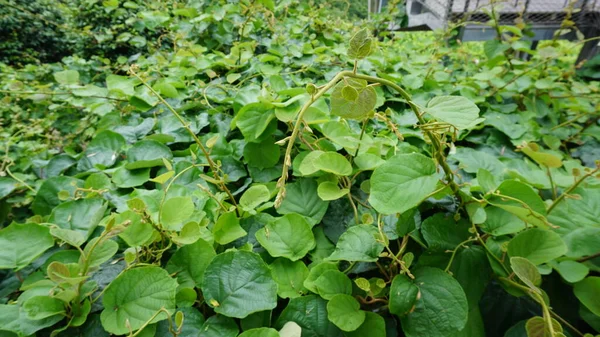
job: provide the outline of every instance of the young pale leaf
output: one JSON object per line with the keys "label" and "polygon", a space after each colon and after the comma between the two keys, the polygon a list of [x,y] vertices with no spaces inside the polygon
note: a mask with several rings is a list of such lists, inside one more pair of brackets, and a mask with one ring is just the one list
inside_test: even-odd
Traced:
{"label": "young pale leaf", "polygon": [[346,232],[344,232],[338,240],[334,253],[327,259],[335,261],[340,260],[353,261],[374,262],[378,260],[380,253],[384,250],[384,245],[380,242],[379,233],[377,229],[371,225],[358,225],[350,227]]}
{"label": "young pale leaf", "polygon": [[581,303],[595,315],[600,316],[600,303],[598,300],[598,294],[600,294],[600,277],[594,276],[590,276],[579,282],[575,284],[574,289],[575,296],[578,298]]}
{"label": "young pale leaf", "polygon": [[[106,331],[117,335],[128,334],[131,330],[135,331],[145,325],[159,310],[164,309],[171,313],[175,312],[177,282],[169,276],[168,272],[159,267],[151,266],[146,266],[128,270],[112,281],[106,289],[103,298],[104,309],[101,314],[102,325]],[[168,318],[165,313],[161,313],[151,320],[151,324]]]}
{"label": "young pale leaf", "polygon": [[351,38],[347,52],[348,57],[352,59],[363,59],[371,53],[372,45],[373,42],[368,29],[364,28],[360,30]]}
{"label": "young pale leaf", "polygon": [[192,244],[184,246],[178,249],[168,262],[165,269],[171,274],[175,273],[180,286],[187,287],[201,287],[205,271],[210,262],[216,255],[214,248],[203,239],[199,239]]}
{"label": "young pale leaf", "polygon": [[526,323],[525,327],[528,337],[558,337],[565,336],[562,334],[563,330],[559,322],[550,317],[552,326],[554,331],[554,336],[550,331],[547,324],[545,319],[541,317],[537,316],[529,319]]}
{"label": "young pale leaf", "polygon": [[254,210],[257,207],[263,203],[268,201],[271,197],[269,189],[264,185],[254,185],[247,189],[244,193],[240,199],[239,204],[243,210],[248,211]]}
{"label": "young pale leaf", "polygon": [[227,251],[216,256],[206,269],[202,286],[203,295],[207,302],[216,312],[230,317],[243,318],[255,312],[270,310],[276,307],[277,301],[277,285],[271,276],[271,271],[258,254],[246,251]]}
{"label": "young pale leaf", "polygon": [[468,303],[464,292],[460,284],[448,274],[439,269],[428,267],[417,269],[413,274],[415,277],[415,283],[418,287],[421,295],[420,299],[416,303],[415,310],[409,314],[401,318],[402,328],[407,337],[429,337],[452,336],[457,332],[463,329],[467,322],[468,316]]}
{"label": "young pale leaf", "polygon": [[417,300],[419,289],[406,275],[396,275],[392,281],[389,296],[389,308],[391,313],[399,317],[406,315],[412,310]]}
{"label": "young pale leaf", "polygon": [[479,118],[479,108],[467,98],[460,96],[439,96],[431,99],[427,104],[425,111],[437,120],[445,122],[452,125],[459,130],[471,128],[483,120],[482,118]]}
{"label": "young pale leaf", "polygon": [[319,171],[320,169],[316,167],[314,163],[315,163],[316,160],[320,155],[325,153],[325,152],[318,150],[313,150],[315,151],[310,151],[302,160],[299,166],[298,172],[299,171],[301,175],[306,176],[311,175]]}
{"label": "young pale leaf", "polygon": [[[97,241],[101,239],[98,237],[90,240],[84,249],[85,257],[90,268],[98,267],[99,266],[108,260],[117,253],[119,246],[116,241],[110,240],[105,239],[99,243]],[[80,264],[84,262],[81,257]]]}
{"label": "young pale leaf", "polygon": [[302,332],[302,328],[296,323],[292,321],[285,323],[281,329],[279,331],[279,336],[282,337],[301,337]]}
{"label": "young pale leaf", "polygon": [[320,275],[314,282],[314,286],[315,286],[317,290],[319,295],[326,300],[330,300],[334,296],[338,294],[343,294],[350,295],[352,292],[352,283],[347,275],[337,270],[327,270]]}
{"label": "young pale leaf", "polygon": [[245,236],[247,233],[240,225],[239,219],[237,217],[235,211],[225,213],[221,214],[217,221],[212,230],[216,242],[223,245],[230,243],[241,237]]}
{"label": "young pale leaf", "polygon": [[285,258],[277,258],[270,266],[273,278],[278,283],[278,295],[282,298],[295,298],[307,293],[309,291],[302,285],[309,273],[309,271],[305,264],[301,261],[297,261],[293,262]]}
{"label": "young pale leaf", "polygon": [[78,247],[85,243],[86,239],[81,233],[73,230],[68,229],[56,228],[50,228],[50,234],[56,238],[74,247]]}
{"label": "young pale leaf", "polygon": [[538,288],[541,284],[542,279],[540,274],[536,266],[527,259],[522,257],[511,257],[510,260],[511,267],[520,280],[533,290],[539,293],[539,289]]}
{"label": "young pale leaf", "polygon": [[540,151],[540,149],[538,145],[534,143],[527,143],[522,146],[518,149],[531,158],[540,165],[545,166],[551,168],[560,168],[563,164],[561,158],[557,156],[550,153]]}
{"label": "young pale leaf", "polygon": [[336,200],[348,194],[350,189],[345,188],[341,190],[336,182],[326,181],[319,184],[317,192],[320,198],[326,201]]}
{"label": "young pale leaf", "polygon": [[128,210],[115,216],[115,223],[117,226],[122,225],[126,225],[125,230],[119,234],[119,237],[125,241],[130,247],[135,247],[143,245],[149,241],[155,231],[150,223],[143,220],[141,216],[133,211]]}
{"label": "young pale leaf", "polygon": [[376,313],[367,311],[365,317],[364,321],[359,328],[351,332],[346,332],[343,336],[350,337],[361,337],[365,336],[374,337],[387,337],[386,328],[386,323],[383,317]]}
{"label": "young pale leaf", "polygon": [[343,98],[348,101],[355,101],[358,99],[359,95],[358,91],[353,87],[349,85],[343,87],[341,93]]}
{"label": "young pale leaf", "polygon": [[311,250],[315,247],[315,240],[309,223],[300,215],[291,213],[279,218],[272,223],[270,223],[256,232],[255,236],[258,241],[269,253],[272,257],[285,257],[293,261],[301,259]]}
{"label": "young pale leaf", "polygon": [[344,156],[336,152],[324,152],[314,159],[313,162],[314,167],[319,170],[330,173],[340,176],[349,176],[352,172],[352,166]]}
{"label": "young pale leaf", "polygon": [[435,164],[432,159],[420,154],[412,153],[414,154],[399,154],[389,159],[383,164],[375,169],[371,177],[371,185],[369,201],[372,206],[379,212],[385,214],[402,213],[418,205],[430,194],[435,190],[438,180]]}
{"label": "young pale leaf", "polygon": [[558,234],[557,234],[549,230],[534,228],[520,233],[511,240],[508,245],[508,255],[511,257],[519,256],[527,259],[536,266],[553,260],[564,255],[567,251],[567,247]]}
{"label": "young pale leaf", "polygon": [[194,211],[195,207],[191,197],[187,196],[179,196],[177,197],[173,197],[169,199],[162,205],[162,209],[160,215],[160,221],[163,228],[167,230],[178,231],[183,227],[183,223],[190,218]]}
{"label": "young pale leaf", "polygon": [[63,71],[57,72],[53,74],[56,81],[61,84],[66,85],[68,85],[77,84],[79,80],[80,76],[77,70],[65,70]]}
{"label": "young pale leaf", "polygon": [[0,265],[0,269],[12,269],[19,270],[25,267],[48,249],[54,246],[54,240],[48,228],[37,224],[22,224],[14,223],[0,231]]}
{"label": "young pale leaf", "polygon": [[[347,78],[340,82],[335,86],[331,96],[331,114],[342,117],[341,118],[362,120],[368,117],[369,113],[374,109],[377,102],[377,93],[373,87],[367,85],[367,81],[359,79]],[[343,93],[345,86],[351,86],[358,94],[358,98],[351,100],[346,99]]]}
{"label": "young pale leaf", "polygon": [[360,305],[354,297],[344,294],[338,294],[333,296],[327,304],[327,316],[330,321],[343,331],[355,331],[365,320],[365,311],[360,310]]}
{"label": "young pale leaf", "polygon": [[303,335],[316,337],[320,336],[325,337],[343,337],[342,331],[329,321],[327,318],[327,302],[316,295],[309,295],[291,299],[280,315],[275,325],[276,328],[281,328],[288,322],[295,322],[301,327]]}
{"label": "young pale leaf", "polygon": [[313,266],[310,270],[308,275],[303,284],[307,289],[314,293],[318,294],[318,291],[315,282],[323,273],[329,270],[338,270],[337,263],[329,262],[322,262]]}

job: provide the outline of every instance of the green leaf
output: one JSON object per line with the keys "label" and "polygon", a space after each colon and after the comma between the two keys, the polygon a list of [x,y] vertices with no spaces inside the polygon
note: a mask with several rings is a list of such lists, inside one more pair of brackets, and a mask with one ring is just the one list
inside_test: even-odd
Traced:
{"label": "green leaf", "polygon": [[529,287],[533,290],[539,293],[538,287],[541,285],[542,279],[540,274],[538,270],[535,265],[525,258],[519,257],[511,257],[510,260],[511,267],[519,279]]}
{"label": "green leaf", "polygon": [[419,288],[421,298],[417,300],[415,310],[411,313],[401,318],[402,328],[407,337],[450,337],[457,332],[463,329],[467,322],[468,316],[468,306],[465,294],[461,286],[456,280],[446,273],[439,269],[428,267],[417,269],[413,274],[415,277],[415,283]]}
{"label": "green leaf", "polygon": [[115,216],[115,224],[119,225],[122,224],[127,224],[125,230],[119,234],[119,237],[125,241],[130,247],[135,247],[144,245],[150,240],[154,232],[153,225],[143,219],[140,215],[132,211],[128,210]]}
{"label": "green leaf", "polygon": [[363,171],[373,170],[385,163],[385,161],[379,156],[369,153],[362,153],[354,158],[354,162],[359,169]]}
{"label": "green leaf", "polygon": [[435,190],[438,180],[435,164],[433,160],[420,154],[412,153],[414,154],[399,154],[387,160],[386,163],[376,168],[372,175],[370,180],[371,186],[369,200],[370,204],[379,212],[385,214],[402,213],[418,205],[430,194]]}
{"label": "green leaf", "polygon": [[396,275],[392,281],[389,296],[389,307],[390,313],[394,314],[399,317],[401,317],[407,314],[411,311],[417,300],[419,289],[410,279],[407,275]]}
{"label": "green leaf", "polygon": [[129,170],[124,167],[120,167],[114,172],[112,176],[112,180],[117,187],[124,188],[136,187],[142,185],[150,179],[150,168],[146,168],[133,170]]}
{"label": "green leaf", "polygon": [[168,262],[165,268],[171,274],[175,273],[180,286],[187,287],[201,287],[204,276],[204,272],[212,260],[216,255],[214,248],[203,239],[199,239],[192,244],[181,247],[175,252]]}
{"label": "green leaf", "polygon": [[[238,336],[239,329],[235,321],[231,318],[221,315],[216,315],[208,318],[200,330],[202,334],[202,337],[234,337]],[[195,337],[199,336],[196,333],[194,336]]]}
{"label": "green leaf", "polygon": [[365,320],[365,311],[360,310],[360,305],[354,297],[344,294],[338,294],[333,296],[327,304],[327,316],[330,321],[343,331],[355,331]]}
{"label": "green leaf", "polygon": [[316,181],[311,179],[300,179],[295,182],[286,185],[286,196],[281,205],[276,211],[281,214],[297,213],[311,219],[313,224],[320,222],[328,208],[329,203],[320,199],[317,192],[318,186]]}
{"label": "green leaf", "polygon": [[270,104],[258,103],[251,103],[244,106],[238,113],[234,120],[236,126],[239,128],[247,142],[260,142],[263,135],[270,135],[275,131],[276,125],[272,122],[275,116],[272,106]]}
{"label": "green leaf", "polygon": [[325,201],[329,201],[338,199],[348,194],[350,190],[346,188],[340,189],[337,182],[326,181],[319,184],[317,191],[318,196]]}
{"label": "green leaf", "polygon": [[531,143],[527,143],[518,149],[524,153],[540,165],[545,166],[551,168],[560,168],[563,164],[561,158],[549,153],[541,151],[538,145],[530,142]]}
{"label": "green leaf", "polygon": [[125,96],[131,96],[135,93],[132,79],[125,76],[113,75],[108,75],[106,78],[106,85],[110,93],[116,93]]}
{"label": "green leaf", "polygon": [[356,89],[349,85],[343,87],[341,93],[343,98],[348,101],[356,101],[358,98],[358,92]]}
{"label": "green leaf", "polygon": [[567,247],[558,234],[557,234],[549,230],[534,228],[520,233],[511,240],[508,245],[508,253],[511,258],[517,256],[526,258],[535,265],[539,265],[553,260],[564,255],[567,251]]}
{"label": "green leaf", "polygon": [[529,186],[515,180],[505,180],[497,189],[500,195],[494,194],[488,197],[489,203],[495,206],[503,209],[519,217],[520,219],[537,227],[548,229],[551,225],[546,218],[546,207],[539,195]]}
{"label": "green leaf", "polygon": [[195,222],[189,222],[184,225],[179,233],[171,233],[171,240],[178,245],[187,245],[191,244],[195,242],[202,237],[202,229],[206,230],[205,226],[201,228],[199,224]]}
{"label": "green leaf", "polygon": [[559,322],[550,317],[551,321],[554,331],[554,336],[550,331],[546,322],[544,318],[537,316],[529,319],[526,323],[525,328],[527,333],[527,337],[560,337],[565,336],[562,334],[563,330]]}
{"label": "green leaf", "polygon": [[383,251],[384,246],[380,241],[380,235],[377,229],[371,225],[357,225],[351,227],[341,235],[337,243],[335,251],[327,260],[340,260],[353,261],[374,262],[378,260],[379,254]]}
{"label": "green leaf", "polygon": [[162,205],[162,209],[160,215],[160,221],[163,228],[169,230],[179,231],[183,227],[183,223],[191,217],[195,209],[195,206],[190,196],[180,196],[178,197],[173,197],[169,199]]}
{"label": "green leaf", "polygon": [[350,295],[352,292],[352,283],[350,279],[343,273],[337,270],[325,270],[314,282],[314,286],[316,287],[318,294],[326,300],[330,300],[334,296],[338,294],[343,294]]}
{"label": "green leaf", "polygon": [[13,180],[12,178],[4,177],[0,177],[0,199],[4,198],[14,191],[18,186],[18,185],[17,181]]}
{"label": "green leaf", "polygon": [[285,257],[293,261],[303,258],[308,252],[314,248],[316,243],[309,223],[300,215],[291,213],[276,219],[273,223],[269,223],[265,226],[256,232],[255,236],[258,241],[269,253],[272,257]]}
{"label": "green leaf", "polygon": [[[146,324],[159,310],[164,309],[171,314],[175,312],[177,282],[169,276],[168,272],[159,267],[151,266],[146,266],[128,270],[121,274],[108,285],[103,296],[103,303],[104,309],[101,314],[102,325],[108,332],[118,335],[126,334],[133,330],[137,330]],[[166,313],[159,313],[150,323],[157,322],[168,318]]]}
{"label": "green leaf", "polygon": [[313,150],[315,151],[310,151],[302,160],[298,169],[301,175],[306,176],[308,176],[318,172],[319,168],[316,167],[314,163],[317,158],[322,154],[325,152],[318,150]]}
{"label": "green leaf", "polygon": [[163,166],[163,159],[167,159],[169,160],[173,158],[173,154],[167,146],[154,140],[143,140],[135,143],[127,152],[127,159],[128,163],[124,166],[129,170],[159,166]]}
{"label": "green leaf", "polygon": [[293,262],[284,258],[277,258],[270,266],[273,279],[275,280],[278,285],[278,295],[282,298],[294,298],[299,297],[307,293],[308,291],[303,285],[303,284],[309,273],[309,271],[305,264],[301,261],[297,261]]}
{"label": "green leaf", "polygon": [[67,191],[72,197],[77,187],[83,187],[83,181],[69,177],[59,176],[47,179],[43,182],[36,195],[31,207],[35,214],[43,215],[49,215],[52,211],[52,209],[63,202],[58,195],[62,191]]}
{"label": "green leaf", "polygon": [[53,74],[56,81],[57,82],[64,85],[68,85],[77,84],[79,81],[80,74],[75,70],[65,70],[63,71],[57,72]]}
{"label": "green leaf", "polygon": [[82,235],[85,239],[89,238],[92,233],[95,229],[100,221],[103,217],[107,207],[103,199],[95,198],[89,199],[81,199],[65,202],[54,208],[48,220],[48,221],[57,225],[61,228],[76,231]]}
{"label": "green leaf", "polygon": [[365,317],[364,321],[359,328],[351,332],[346,332],[344,335],[347,337],[361,337],[365,336],[374,337],[387,337],[386,328],[386,323],[384,319],[381,315],[371,312],[367,311]]}
{"label": "green leaf", "polygon": [[470,235],[469,230],[471,226],[467,221],[462,221],[456,222],[451,216],[447,216],[442,213],[437,213],[432,216],[424,220],[421,225],[421,232],[431,251],[440,251],[453,250],[462,242],[468,239]]}
{"label": "green leaf", "polygon": [[309,295],[291,299],[280,315],[275,325],[276,328],[282,328],[286,322],[295,322],[302,328],[302,337],[342,337],[342,331],[324,317],[327,317],[327,302],[315,295]]}
{"label": "green leaf", "polygon": [[207,303],[218,313],[231,317],[243,318],[255,312],[274,309],[277,303],[277,285],[273,279],[269,268],[257,254],[245,251],[227,251],[216,256],[206,269],[202,286],[202,291]]}
{"label": "green leaf", "polygon": [[54,240],[48,228],[37,224],[22,224],[14,223],[0,231],[0,265],[0,269],[14,269],[18,271],[28,265],[48,249],[54,246]]}
{"label": "green leaf", "polygon": [[[99,266],[108,260],[117,253],[119,246],[116,241],[104,239],[100,243],[96,243],[101,239],[99,237],[91,239],[84,249],[84,253],[86,257],[87,262],[90,268],[98,267]],[[80,264],[83,263],[80,259]]]}
{"label": "green leaf", "polygon": [[64,304],[61,300],[48,296],[35,296],[30,298],[23,303],[23,307],[29,319],[39,320],[65,313],[65,309]]}
{"label": "green leaf", "polygon": [[349,43],[349,47],[347,51],[348,57],[352,59],[362,59],[370,54],[373,42],[368,29],[364,28],[354,34]]}
{"label": "green leaf", "polygon": [[575,295],[584,306],[597,316],[600,316],[600,303],[598,300],[598,294],[600,294],[600,277],[595,276],[586,278],[582,281],[578,282],[574,285],[574,291]]}
{"label": "green leaf", "polygon": [[54,237],[74,247],[78,247],[85,243],[86,239],[80,232],[72,230],[53,227],[50,230],[50,234]]}
{"label": "green leaf", "polygon": [[[372,86],[368,86],[368,82],[362,79],[346,78],[335,86],[331,94],[331,114],[342,117],[341,118],[362,120],[368,117],[369,113],[375,108],[377,101],[377,94],[375,90]],[[346,86],[351,86],[358,93],[358,97],[353,100],[349,100],[344,97],[343,91]]]}
{"label": "green leaf", "polygon": [[276,165],[279,161],[281,149],[279,145],[275,144],[273,139],[270,137],[259,143],[246,143],[243,153],[246,161],[248,165],[253,166],[259,168],[270,168]]}
{"label": "green leaf", "polygon": [[279,336],[282,337],[301,337],[302,331],[302,329],[297,323],[293,322],[288,322],[283,325],[279,332]]}
{"label": "green leaf", "polygon": [[345,157],[340,154],[336,152],[324,152],[314,159],[313,162],[314,167],[319,170],[330,173],[340,176],[349,176],[352,172],[352,166]]}
{"label": "green leaf", "polygon": [[338,270],[337,263],[329,262],[322,262],[313,266],[310,270],[308,275],[305,280],[303,284],[307,289],[314,293],[318,293],[317,286],[316,288],[315,282],[323,273],[329,270]]}
{"label": "green leaf", "polygon": [[177,98],[179,95],[177,90],[172,84],[165,82],[160,82],[153,85],[153,89],[160,93],[162,96],[170,98]]}
{"label": "green leaf", "polygon": [[486,218],[485,222],[481,226],[482,230],[487,233],[497,236],[516,233],[521,231],[526,228],[526,223],[518,217],[512,213],[504,210],[504,209],[492,206],[485,207]]}
{"label": "green leaf", "polygon": [[63,319],[64,315],[58,315],[39,320],[33,320],[28,318],[27,315],[22,307],[18,305],[10,305],[0,304],[0,332],[9,331],[13,332],[19,336],[29,336],[33,335],[38,331],[42,329],[53,325]]}
{"label": "green leaf", "polygon": [[248,330],[247,330],[242,333],[237,337],[280,337],[279,333],[277,330],[270,328],[256,328]]}
{"label": "green leaf", "polygon": [[437,120],[445,122],[452,125],[458,129],[469,129],[484,120],[479,117],[479,108],[467,98],[460,96],[439,96],[431,99],[427,104],[425,111]]}
{"label": "green leaf", "polygon": [[239,219],[237,217],[235,211],[229,211],[231,212],[224,213],[220,215],[212,230],[216,242],[223,245],[230,243],[241,237],[247,235],[247,233],[240,225]]}
{"label": "green leaf", "polygon": [[480,168],[477,172],[477,179],[479,184],[482,188],[482,192],[486,193],[495,191],[499,185],[499,183],[497,183],[496,179],[492,173],[486,169]]}
{"label": "green leaf", "polygon": [[573,258],[579,258],[592,255],[596,253],[600,252],[600,228],[595,227],[595,228],[590,227],[588,228],[579,228],[569,232],[562,238],[568,248],[566,256]]}
{"label": "green leaf", "polygon": [[563,278],[565,280],[570,283],[575,283],[580,281],[584,279],[588,274],[590,270],[585,264],[578,262],[569,260],[565,260],[558,263],[555,268]]}
{"label": "green leaf", "polygon": [[247,189],[241,197],[239,201],[239,205],[241,206],[244,211],[249,211],[253,210],[262,204],[268,201],[271,197],[269,189],[264,185],[254,185]]}

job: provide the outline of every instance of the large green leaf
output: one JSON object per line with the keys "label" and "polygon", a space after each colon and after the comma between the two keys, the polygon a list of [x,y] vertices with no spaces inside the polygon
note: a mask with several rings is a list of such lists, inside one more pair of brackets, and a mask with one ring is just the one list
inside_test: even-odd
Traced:
{"label": "large green leaf", "polygon": [[264,185],[254,185],[247,189],[239,200],[239,204],[241,208],[245,211],[253,211],[257,207],[262,204],[268,201],[271,197],[269,189]]}
{"label": "large green leaf", "polygon": [[338,294],[333,296],[327,304],[327,316],[330,321],[343,331],[355,331],[365,320],[365,311],[360,310],[360,305],[354,297],[344,294]]}
{"label": "large green leaf", "polygon": [[[64,316],[59,314],[54,316],[39,320],[36,320],[28,318],[26,312],[21,306],[14,304],[8,305],[4,304],[0,304],[0,332],[6,331],[13,332],[18,336],[29,336],[34,335],[37,331],[55,324],[64,318]],[[12,336],[9,333],[8,336]]]}
{"label": "large green leaf", "polygon": [[310,272],[303,261],[297,261],[293,262],[285,258],[277,258],[270,266],[273,279],[278,283],[278,295],[282,298],[295,298],[307,293],[309,291],[302,285]]}
{"label": "large green leaf", "polygon": [[90,236],[100,221],[103,217],[107,207],[103,199],[95,198],[89,199],[81,199],[65,202],[54,208],[48,220],[48,221],[57,225],[62,228],[76,231],[83,235],[86,239]]}
{"label": "large green leaf", "polygon": [[162,206],[162,209],[160,215],[160,221],[163,227],[168,230],[181,230],[184,224],[184,221],[188,220],[195,210],[195,206],[190,196],[180,196],[168,199]]}
{"label": "large green leaf", "polygon": [[425,111],[436,119],[452,125],[458,129],[465,129],[472,128],[484,119],[479,118],[479,108],[467,98],[460,96],[439,96],[431,99],[427,104]]}
{"label": "large green leaf", "polygon": [[12,269],[19,270],[25,267],[48,249],[54,245],[54,240],[48,228],[41,225],[32,223],[28,224],[22,224],[14,223],[0,231],[0,269]]}
{"label": "large green leaf", "polygon": [[600,277],[594,276],[590,276],[579,282],[574,285],[574,291],[575,295],[585,307],[586,307],[593,313],[598,316],[600,316],[600,303],[598,300],[598,294],[600,294]]}
{"label": "large green leaf", "polygon": [[341,176],[349,176],[352,172],[352,167],[349,161],[345,157],[340,154],[336,152],[323,152],[317,157],[313,159],[312,165],[317,169],[326,172],[335,174]]}
{"label": "large green leaf", "polygon": [[136,143],[127,151],[127,159],[128,163],[125,167],[130,170],[159,166],[163,165],[163,159],[172,159],[173,155],[169,148],[163,144],[153,140],[144,140]]}
{"label": "large green leaf", "polygon": [[244,106],[237,114],[234,120],[237,127],[239,128],[247,142],[261,142],[263,135],[267,136],[273,133],[276,128],[276,124],[272,123],[275,116],[272,106],[270,104],[258,103],[252,103]]}
{"label": "large green leaf", "polygon": [[325,270],[313,283],[319,295],[324,299],[329,300],[338,294],[343,294],[350,295],[352,292],[352,283],[347,275],[337,270]]}
{"label": "large green leaf", "polygon": [[[147,266],[128,270],[112,281],[106,289],[103,298],[104,309],[101,315],[102,325],[109,332],[119,335],[125,334],[140,328],[161,309],[167,310],[172,315],[175,311],[175,302],[177,282],[169,276],[168,272],[157,266]],[[157,322],[168,318],[166,313],[160,313],[150,322]]]}
{"label": "large green leaf", "polygon": [[275,325],[276,328],[281,328],[287,322],[296,322],[302,329],[302,337],[341,337],[343,332],[327,319],[327,302],[315,295],[310,295],[291,299],[280,315]]}
{"label": "large green leaf", "polygon": [[315,240],[309,223],[300,215],[294,213],[290,213],[282,217],[278,218],[273,222],[268,224],[256,232],[256,238],[261,245],[268,251],[271,256],[276,257],[285,257],[293,261],[301,259],[311,250],[315,247]]}
{"label": "large green leaf", "polygon": [[383,337],[387,336],[386,329],[386,323],[383,317],[376,313],[367,311],[365,314],[365,319],[363,323],[359,327],[359,328],[351,332],[343,333],[347,337],[360,337],[364,336],[375,337]]}
{"label": "large green leaf", "polygon": [[62,191],[67,191],[70,198],[73,197],[76,189],[83,186],[83,181],[70,177],[58,176],[47,179],[43,182],[36,195],[31,207],[34,213],[44,216],[50,214],[53,208],[60,204],[62,202],[58,195]]}
{"label": "large green leaf", "polygon": [[402,213],[418,205],[431,193],[435,190],[438,179],[435,165],[433,160],[420,154],[399,154],[389,159],[383,164],[374,170],[370,180],[371,184],[369,202],[378,212],[386,214],[398,213]]}
{"label": "large green leaf", "polygon": [[595,228],[580,228],[572,231],[562,237],[568,249],[566,256],[573,258],[579,258],[592,255],[600,252],[600,226]]}
{"label": "large green leaf", "polygon": [[[202,333],[201,337],[234,337],[238,336],[239,330],[238,326],[232,318],[221,315],[216,315],[208,318],[200,330]],[[198,335],[194,335],[197,337]]]}
{"label": "large green leaf", "polygon": [[239,219],[237,217],[235,211],[232,211],[221,214],[218,219],[212,230],[216,242],[222,245],[230,243],[241,237],[245,236],[247,233],[240,225]]}
{"label": "large green leaf", "polygon": [[277,283],[272,279],[270,269],[257,254],[245,251],[228,251],[216,256],[206,268],[202,285],[202,292],[207,302],[216,312],[230,317],[243,318],[255,312],[276,308],[277,300]]}
{"label": "large green leaf", "polygon": [[421,225],[421,232],[431,251],[440,251],[453,250],[462,242],[469,238],[470,235],[469,230],[471,226],[467,221],[462,221],[456,222],[451,216],[447,216],[442,213],[438,213],[424,220]]}
{"label": "large green leaf", "polygon": [[18,186],[18,185],[17,181],[11,178],[7,177],[0,177],[0,199],[4,198],[14,191]]}
{"label": "large green leaf", "polygon": [[171,274],[175,273],[179,285],[183,287],[201,287],[204,276],[204,273],[207,267],[216,255],[214,248],[203,239],[199,239],[192,244],[181,247],[173,255],[168,262],[165,268]]}
{"label": "large green leaf", "polygon": [[249,165],[260,168],[269,168],[274,166],[278,163],[280,156],[281,149],[279,145],[275,144],[273,139],[270,137],[259,143],[247,143],[244,148],[243,154],[245,159]]}
{"label": "large green leaf", "polygon": [[311,219],[314,224],[320,222],[328,208],[328,202],[322,200],[317,193],[318,185],[316,181],[311,179],[300,179],[295,182],[286,185],[286,196],[281,205],[276,211],[281,214],[297,213]]}
{"label": "large green leaf", "polygon": [[461,286],[456,280],[446,273],[439,269],[429,267],[425,267],[414,271],[415,283],[419,289],[421,297],[416,303],[415,310],[401,319],[402,324],[402,328],[407,337],[452,337],[457,332],[464,328],[467,322],[468,316],[468,306],[465,294]]}
{"label": "large green leaf", "polygon": [[328,260],[340,260],[353,261],[374,262],[378,260],[379,254],[383,251],[384,246],[381,242],[380,234],[374,226],[368,225],[357,225],[351,227],[345,232],[342,234],[337,243],[336,248]]}
{"label": "large green leaf", "polygon": [[549,230],[534,228],[520,233],[511,240],[508,245],[508,253],[511,258],[517,256],[526,258],[534,264],[537,265],[551,261],[563,255],[567,252],[567,247],[559,235]]}
{"label": "large green leaf", "polygon": [[396,275],[392,281],[389,296],[389,308],[391,313],[401,317],[409,313],[413,308],[418,297],[419,289],[410,279],[407,275]]}

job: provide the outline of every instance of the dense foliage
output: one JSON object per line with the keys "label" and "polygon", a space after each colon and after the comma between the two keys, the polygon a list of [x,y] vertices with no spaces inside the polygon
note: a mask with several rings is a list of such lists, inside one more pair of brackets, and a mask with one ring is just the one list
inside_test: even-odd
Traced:
{"label": "dense foliage", "polygon": [[[321,337],[340,336],[476,337],[591,336],[600,333],[600,167],[599,82],[577,78],[574,60],[580,43],[545,42],[531,51],[518,27],[494,27],[512,36],[483,43],[446,44],[446,32],[378,34],[383,21],[348,21],[325,4],[290,1],[138,1],[106,1],[68,20],[74,28],[92,33],[97,46],[75,45],[73,54],[56,63],[29,64],[19,68],[0,63],[0,286],[0,336],[283,336]],[[515,55],[529,53],[528,61]]]}

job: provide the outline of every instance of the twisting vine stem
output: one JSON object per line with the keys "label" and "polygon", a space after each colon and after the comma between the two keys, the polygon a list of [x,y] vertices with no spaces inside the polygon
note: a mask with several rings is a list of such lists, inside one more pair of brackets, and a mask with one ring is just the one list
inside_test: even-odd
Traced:
{"label": "twisting vine stem", "polygon": [[[285,196],[285,183],[287,179],[289,167],[291,166],[291,153],[300,129],[304,115],[310,106],[319,98],[334,86],[341,80],[347,77],[365,80],[370,83],[374,83],[386,86],[395,90],[407,103],[416,116],[420,125],[425,125],[426,121],[423,117],[423,113],[416,103],[412,102],[412,97],[401,87],[391,81],[377,77],[355,73],[352,71],[341,71],[325,85],[320,88],[305,104],[298,113],[291,136],[287,140],[288,142],[284,158],[284,162],[281,176],[277,183],[279,189],[277,197],[275,201],[275,207],[279,207]],[[448,184],[455,195],[460,199],[458,184],[454,180],[454,173],[447,163],[444,153],[443,144],[432,130],[422,129],[430,141],[433,148],[434,158],[442,168],[445,174],[446,183]]]}
{"label": "twisting vine stem", "polygon": [[156,96],[179,121],[183,127],[184,127],[194,140],[205,157],[212,172],[214,177],[218,182],[219,188],[227,194],[231,202],[235,207],[237,213],[238,211],[237,204],[234,197],[231,192],[227,187],[222,177],[220,177],[216,163],[212,159],[208,151],[202,142],[195,133],[189,126],[189,125],[177,111],[157,92],[143,79],[135,72],[136,66],[134,65],[130,67],[129,72],[134,76]]}

